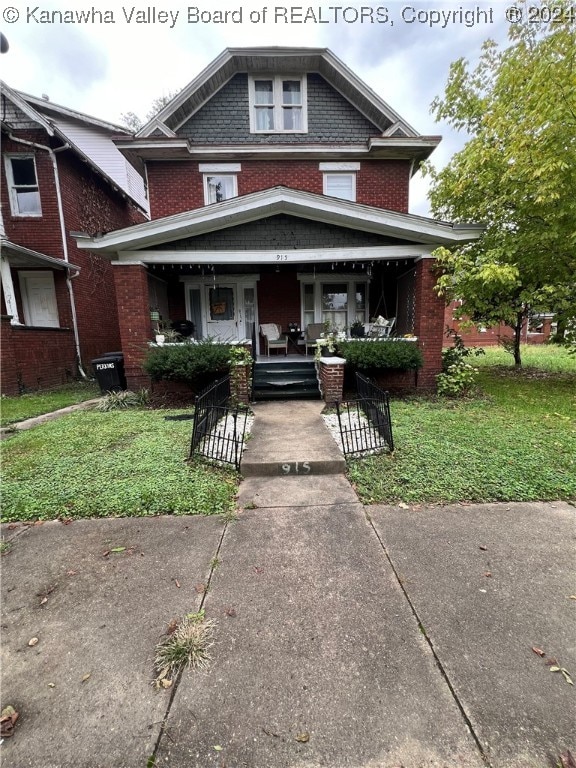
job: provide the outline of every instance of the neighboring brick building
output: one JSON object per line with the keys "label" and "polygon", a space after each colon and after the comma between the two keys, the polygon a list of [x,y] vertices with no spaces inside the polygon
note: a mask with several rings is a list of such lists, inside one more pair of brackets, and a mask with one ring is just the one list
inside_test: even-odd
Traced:
{"label": "neighboring brick building", "polygon": [[129,383],[134,387],[144,382],[141,365],[146,343],[154,334],[149,312],[159,313],[165,321],[192,321],[198,338],[210,336],[225,340],[252,341],[261,354],[260,324],[301,325],[328,321],[340,328],[380,315],[396,319],[395,333],[416,336],[426,362],[417,379],[418,387],[432,388],[440,368],[444,326],[444,303],[435,295],[432,252],[439,246],[466,242],[478,236],[478,227],[452,225],[408,214],[409,180],[441,140],[420,135],[327,49],[257,48],[226,50],[134,137],[118,140],[116,145],[135,166],[145,165],[149,188],[151,221],[122,231],[77,239],[80,248],[113,259],[123,351]]}
{"label": "neighboring brick building", "polygon": [[2,201],[0,229],[2,291],[2,369],[1,390],[5,395],[60,385],[76,377],[84,370],[90,373],[90,360],[105,352],[118,350],[120,343],[116,297],[112,269],[108,260],[98,255],[79,251],[71,232],[86,231],[94,234],[147,221],[147,205],[142,178],[117,150],[110,137],[123,133],[121,128],[16,91],[1,83],[2,162],[0,166],[0,194]]}

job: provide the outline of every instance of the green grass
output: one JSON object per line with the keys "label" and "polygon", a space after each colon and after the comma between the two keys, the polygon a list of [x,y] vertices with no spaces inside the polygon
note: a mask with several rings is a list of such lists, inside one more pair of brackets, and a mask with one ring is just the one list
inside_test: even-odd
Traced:
{"label": "green grass", "polygon": [[[559,366],[564,373],[550,373],[534,368],[517,372],[507,368],[482,368],[479,375],[480,394],[474,398],[462,401],[435,400],[391,401],[391,411],[396,451],[392,455],[382,455],[351,463],[350,478],[364,503],[441,503],[463,501],[477,502],[576,499],[576,373],[573,366],[563,369],[563,361]],[[557,365],[562,356],[546,356],[544,365]]]}
{"label": "green grass", "polygon": [[198,464],[186,465],[192,426],[192,421],[167,421],[163,418],[174,411],[109,411],[108,413],[80,411],[11,437],[2,443],[3,463],[2,503],[4,521],[146,515],[165,514],[215,514],[232,512],[237,487],[237,477],[234,472]]}
{"label": "green grass", "polygon": [[100,389],[95,382],[75,382],[75,383],[63,386],[53,390],[27,394],[16,397],[1,396],[0,401],[0,426],[6,426],[13,423],[37,416],[90,399],[100,396]]}
{"label": "green grass", "polygon": [[[535,368],[542,371],[553,372],[563,372],[576,374],[576,354],[570,354],[568,348],[554,344],[527,345],[523,343],[521,350],[522,367],[526,369]],[[477,357],[469,358],[476,367],[484,367],[502,366],[514,368],[513,356],[501,347],[484,347],[485,354]]]}

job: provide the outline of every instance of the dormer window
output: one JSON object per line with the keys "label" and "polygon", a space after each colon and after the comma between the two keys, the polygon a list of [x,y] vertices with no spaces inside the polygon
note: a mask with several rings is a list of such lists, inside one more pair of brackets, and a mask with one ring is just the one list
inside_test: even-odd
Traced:
{"label": "dormer window", "polygon": [[306,77],[276,76],[259,76],[250,78],[249,84],[250,106],[250,127],[252,133],[305,133],[307,129],[306,100]]}

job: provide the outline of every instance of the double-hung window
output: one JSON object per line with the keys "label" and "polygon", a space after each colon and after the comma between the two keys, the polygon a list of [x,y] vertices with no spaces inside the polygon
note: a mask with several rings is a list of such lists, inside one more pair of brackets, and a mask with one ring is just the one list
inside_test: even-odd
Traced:
{"label": "double-hung window", "polygon": [[306,88],[306,78],[290,76],[259,76],[250,78],[249,86],[250,104],[250,128],[252,133],[303,133],[307,131]]}
{"label": "double-hung window", "polygon": [[42,214],[38,181],[36,170],[35,159],[33,155],[14,155],[5,157],[5,163],[11,210],[12,216],[41,216]]}
{"label": "double-hung window", "polygon": [[349,163],[334,163],[326,162],[320,164],[320,169],[323,173],[323,192],[325,195],[355,202],[356,200],[356,175],[358,170],[360,170],[360,163],[351,162]]}
{"label": "double-hung window", "polygon": [[237,178],[237,174],[241,169],[241,164],[230,163],[228,164],[200,164],[199,169],[204,178],[204,197],[206,205],[223,201],[238,196]]}

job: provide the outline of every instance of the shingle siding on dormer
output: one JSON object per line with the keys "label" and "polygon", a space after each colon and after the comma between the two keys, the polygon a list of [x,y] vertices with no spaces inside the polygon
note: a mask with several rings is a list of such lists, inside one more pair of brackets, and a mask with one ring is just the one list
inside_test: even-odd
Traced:
{"label": "shingle siding on dormer", "polygon": [[365,143],[368,138],[381,135],[381,131],[365,117],[319,75],[315,73],[307,74],[307,87],[308,132],[300,134],[281,133],[263,134],[250,134],[249,114],[248,75],[241,73],[236,75],[191,118],[176,131],[178,136],[190,139],[196,144],[289,144],[316,143],[320,144]]}

